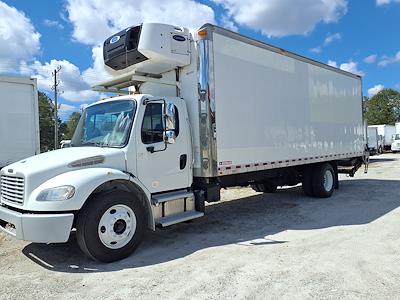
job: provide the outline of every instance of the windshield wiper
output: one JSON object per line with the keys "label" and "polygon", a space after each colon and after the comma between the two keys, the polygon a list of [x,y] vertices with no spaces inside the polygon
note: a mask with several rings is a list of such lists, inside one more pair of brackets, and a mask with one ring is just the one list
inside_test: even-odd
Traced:
{"label": "windshield wiper", "polygon": [[83,146],[90,146],[103,147],[104,145],[103,143],[99,142],[87,142],[80,144]]}

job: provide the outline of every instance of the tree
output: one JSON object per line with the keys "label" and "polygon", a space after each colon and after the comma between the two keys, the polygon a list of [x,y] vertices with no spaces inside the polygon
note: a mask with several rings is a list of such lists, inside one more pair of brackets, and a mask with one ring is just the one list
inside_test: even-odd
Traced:
{"label": "tree", "polygon": [[[41,152],[46,152],[54,149],[54,106],[52,103],[50,98],[44,93],[39,91],[38,93],[39,105],[39,116],[40,138],[40,144]],[[58,119],[59,128],[58,135],[58,140],[60,141],[64,138],[66,131],[66,124],[62,123],[61,119]]]}
{"label": "tree", "polygon": [[72,137],[74,133],[81,116],[81,113],[77,112],[73,112],[70,117],[68,121],[66,123],[66,128],[65,135],[64,139],[72,139]]}
{"label": "tree", "polygon": [[375,95],[366,102],[366,111],[365,115],[368,125],[385,124],[393,124],[400,121],[400,93],[392,89],[384,89]]}
{"label": "tree", "polygon": [[42,92],[38,91],[39,105],[39,115],[40,137],[40,144],[41,152],[45,152],[54,149],[54,109],[48,96]]}

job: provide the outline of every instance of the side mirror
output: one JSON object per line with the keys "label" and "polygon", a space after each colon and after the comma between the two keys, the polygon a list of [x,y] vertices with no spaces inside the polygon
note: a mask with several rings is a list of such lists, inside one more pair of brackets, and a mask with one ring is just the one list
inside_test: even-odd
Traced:
{"label": "side mirror", "polygon": [[170,144],[174,144],[176,141],[176,135],[175,131],[177,127],[176,121],[177,119],[175,104],[166,102],[164,105],[165,119],[165,124],[164,139],[165,143]]}
{"label": "side mirror", "polygon": [[175,105],[172,103],[168,103],[168,101],[165,105],[165,111],[166,131],[176,130],[176,112]]}
{"label": "side mirror", "polygon": [[168,144],[174,144],[176,141],[176,135],[174,130],[166,130],[164,133],[164,141]]}

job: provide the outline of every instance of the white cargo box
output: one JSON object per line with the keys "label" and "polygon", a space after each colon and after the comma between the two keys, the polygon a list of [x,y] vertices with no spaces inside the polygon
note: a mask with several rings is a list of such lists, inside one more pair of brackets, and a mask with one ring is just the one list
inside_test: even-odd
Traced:
{"label": "white cargo box", "polygon": [[6,76],[0,76],[0,168],[27,157],[40,153],[39,125],[38,104],[38,96],[36,79]]}
{"label": "white cargo box", "polygon": [[365,148],[362,103],[361,77],[305,58],[211,25],[207,25],[202,28],[208,32],[210,54],[210,108],[215,110],[215,122],[216,160],[218,164],[218,175],[308,163],[316,161],[362,156]]}

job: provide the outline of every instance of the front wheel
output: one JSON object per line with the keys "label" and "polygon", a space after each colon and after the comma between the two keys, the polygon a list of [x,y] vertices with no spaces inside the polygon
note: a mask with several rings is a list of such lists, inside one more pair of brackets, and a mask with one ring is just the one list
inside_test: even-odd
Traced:
{"label": "front wheel", "polygon": [[130,193],[122,191],[113,191],[92,196],[82,209],[78,217],[76,229],[77,229],[77,241],[82,251],[89,257],[95,260],[106,262],[111,262],[125,258],[135,251],[142,240],[144,235],[146,221],[144,210],[139,200]]}

